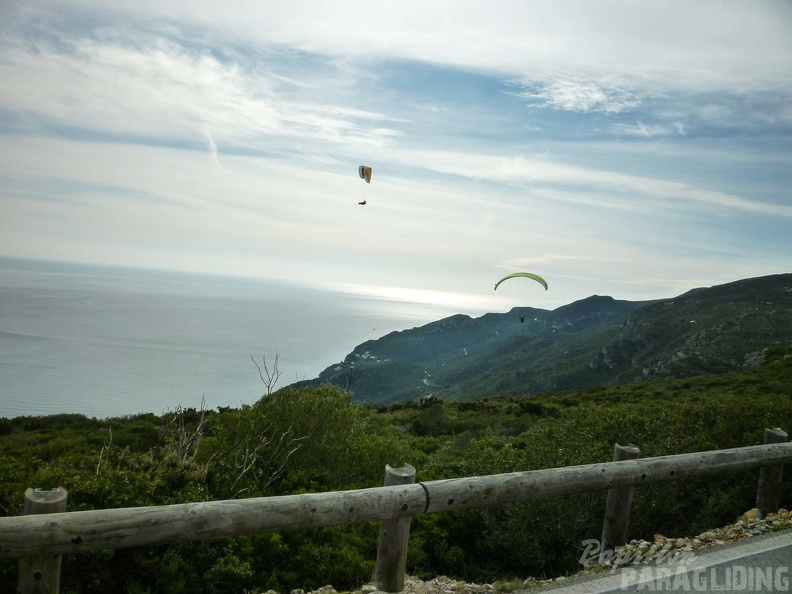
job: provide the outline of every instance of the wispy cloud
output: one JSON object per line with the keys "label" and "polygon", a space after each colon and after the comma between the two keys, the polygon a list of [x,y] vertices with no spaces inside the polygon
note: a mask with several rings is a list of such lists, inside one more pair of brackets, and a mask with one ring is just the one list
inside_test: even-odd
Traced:
{"label": "wispy cloud", "polygon": [[[598,189],[607,191],[613,200],[618,200],[634,205],[639,195],[644,207],[652,208],[647,201],[653,199],[671,202],[677,207],[699,204],[718,207],[727,211],[732,210],[792,218],[792,205],[768,203],[677,181],[627,174],[619,171],[587,168],[556,161],[526,157],[522,155],[505,156],[501,155],[432,151],[418,151],[400,154],[398,158],[419,163],[429,170],[477,180],[488,180],[492,182],[508,184],[527,190],[534,188],[547,189],[547,186],[571,189],[578,188]],[[610,206],[610,199],[602,205]]]}
{"label": "wispy cloud", "polygon": [[538,80],[525,78],[519,83],[524,90],[516,94],[527,100],[528,104],[568,111],[585,112],[600,112],[618,114],[641,105],[641,99],[637,93],[626,88],[623,82],[612,80],[608,77],[599,80],[588,77],[567,75],[550,77]]}
{"label": "wispy cloud", "polygon": [[640,120],[633,123],[615,123],[609,128],[614,134],[618,135],[650,138],[660,136],[676,135],[685,136],[685,127],[682,122],[676,121],[669,124],[646,124]]}
{"label": "wispy cloud", "polygon": [[305,139],[381,144],[399,134],[387,126],[388,116],[324,100],[311,90],[305,95],[290,81],[260,73],[249,65],[221,59],[206,49],[191,48],[161,37],[144,34],[131,39],[128,31],[103,38],[63,35],[56,43],[39,40],[34,43],[18,37],[0,53],[0,75],[6,83],[0,90],[0,102],[5,110],[25,115],[47,127],[59,127],[155,141],[174,141],[199,144],[211,128],[213,144],[265,148],[264,138]]}
{"label": "wispy cloud", "polygon": [[564,262],[596,262],[600,263],[606,260],[612,262],[622,262],[629,261],[629,258],[616,256],[616,257],[605,258],[601,255],[594,256],[586,253],[575,253],[571,254],[551,253],[545,252],[545,253],[508,259],[499,264],[498,267],[505,270],[511,270],[543,266],[553,265]]}
{"label": "wispy cloud", "polygon": [[212,161],[215,165],[219,165],[218,151],[217,146],[212,135],[211,131],[208,126],[205,126],[205,132],[207,140],[207,147]]}

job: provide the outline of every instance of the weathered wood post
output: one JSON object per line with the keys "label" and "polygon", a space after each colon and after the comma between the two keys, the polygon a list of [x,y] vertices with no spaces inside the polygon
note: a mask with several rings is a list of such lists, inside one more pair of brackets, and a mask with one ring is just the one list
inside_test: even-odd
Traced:
{"label": "weathered wood post", "polygon": [[[606,561],[608,551],[611,555],[616,546],[626,544],[629,521],[631,513],[634,487],[613,488],[608,490],[606,508],[601,539],[600,562]],[[613,460],[615,462],[640,458],[640,449],[634,445],[623,446],[615,443]]]}
{"label": "weathered wood post", "polygon": [[[58,594],[60,581],[61,555],[48,555],[20,558],[17,594]],[[66,511],[68,493],[65,488],[60,487],[50,490],[28,488],[25,493],[23,515],[43,514],[62,512]]]}
{"label": "weathered wood post", "polygon": [[[399,592],[403,590],[411,516],[381,520],[380,527],[377,559],[375,573],[375,584],[379,591],[394,593]],[[415,483],[416,470],[412,465],[406,464],[400,468],[396,468],[386,465],[384,486],[391,486]]]}
{"label": "weathered wood post", "polygon": [[[783,464],[777,464],[777,465],[761,467],[759,477],[756,505],[757,509],[757,519],[760,520],[764,519],[768,513],[774,513],[779,510],[780,500],[780,494],[782,483]],[[779,428],[774,429],[765,429],[764,444],[783,443],[788,441],[788,434]]]}

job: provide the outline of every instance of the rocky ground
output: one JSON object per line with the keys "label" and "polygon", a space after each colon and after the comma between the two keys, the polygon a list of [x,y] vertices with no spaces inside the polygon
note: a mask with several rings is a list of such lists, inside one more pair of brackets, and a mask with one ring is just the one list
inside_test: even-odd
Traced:
{"label": "rocky ground", "polygon": [[[473,594],[504,593],[558,583],[579,575],[608,571],[615,563],[625,566],[654,561],[661,557],[667,561],[678,560],[694,556],[696,551],[741,540],[770,532],[792,528],[792,514],[784,508],[760,521],[756,520],[756,508],[739,517],[734,523],[719,529],[710,530],[695,537],[669,538],[657,533],[653,542],[634,540],[622,547],[618,547],[613,558],[604,563],[594,562],[586,563],[583,570],[573,576],[566,576],[545,580],[533,577],[483,584],[478,584],[454,580],[444,576],[438,576],[426,581],[410,576],[405,579],[403,594]],[[377,587],[371,583],[351,592],[338,593],[332,586],[328,585],[313,591],[294,590],[289,594],[377,594]],[[265,594],[278,594],[272,590]]]}

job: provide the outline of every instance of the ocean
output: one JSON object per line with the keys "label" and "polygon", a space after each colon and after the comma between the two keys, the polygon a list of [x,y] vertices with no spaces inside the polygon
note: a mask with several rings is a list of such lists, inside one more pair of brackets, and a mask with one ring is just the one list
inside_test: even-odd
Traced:
{"label": "ocean", "polygon": [[0,417],[76,413],[101,419],[150,412],[161,414],[179,407],[237,407],[257,401],[266,390],[251,356],[261,365],[263,355],[271,370],[278,355],[279,388],[299,380],[315,378],[324,368],[343,359],[359,343],[398,330],[415,327],[457,313],[445,306],[396,300],[264,280],[26,260],[0,259]]}

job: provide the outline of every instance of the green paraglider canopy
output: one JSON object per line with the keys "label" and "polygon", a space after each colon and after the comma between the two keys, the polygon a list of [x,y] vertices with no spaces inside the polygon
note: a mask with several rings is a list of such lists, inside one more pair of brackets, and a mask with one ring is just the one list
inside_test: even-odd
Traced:
{"label": "green paraglider canopy", "polygon": [[508,279],[520,277],[528,278],[534,280],[538,282],[544,286],[545,290],[548,290],[548,285],[546,281],[540,276],[532,273],[526,272],[518,272],[507,275],[497,282],[495,286],[495,290],[497,290],[498,286],[503,282]]}

